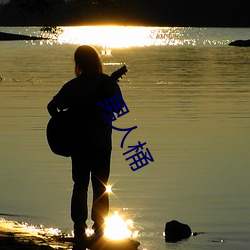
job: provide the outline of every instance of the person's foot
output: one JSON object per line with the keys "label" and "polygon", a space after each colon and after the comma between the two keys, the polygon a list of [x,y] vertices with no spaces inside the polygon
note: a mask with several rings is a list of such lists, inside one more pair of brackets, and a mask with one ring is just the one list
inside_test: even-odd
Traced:
{"label": "person's foot", "polygon": [[83,224],[74,224],[74,243],[75,245],[73,249],[76,250],[82,250],[87,248],[88,242],[86,234],[87,225],[85,223]]}
{"label": "person's foot", "polygon": [[87,233],[86,232],[87,227],[86,223],[82,223],[78,224],[78,223],[76,224],[75,222],[74,227],[74,237],[76,238],[80,238]]}
{"label": "person's foot", "polygon": [[90,246],[91,242],[90,243],[90,238],[85,235],[87,234],[84,234],[80,236],[75,236],[74,239],[74,246],[73,250],[84,250]]}
{"label": "person's foot", "polygon": [[104,230],[103,226],[100,226],[96,224],[95,223],[92,227],[92,228],[94,231],[94,233],[92,237],[90,238],[92,238],[92,242],[94,243],[100,239],[104,234]]}

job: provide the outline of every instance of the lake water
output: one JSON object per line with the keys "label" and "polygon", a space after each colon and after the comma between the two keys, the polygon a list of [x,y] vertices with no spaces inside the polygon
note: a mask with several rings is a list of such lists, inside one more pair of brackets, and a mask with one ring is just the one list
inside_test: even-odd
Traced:
{"label": "lake water", "polygon": [[[59,42],[28,42],[22,41],[0,42],[0,129],[0,217],[58,228],[69,233],[73,227],[70,218],[70,200],[72,187],[70,159],[54,155],[48,147],[45,135],[45,131],[49,116],[46,109],[46,105],[64,83],[74,77],[73,54],[79,43],[93,43],[100,52],[105,48],[112,51],[111,55],[102,55],[105,72],[110,73],[125,63],[129,70],[126,77],[121,80],[120,84],[125,100],[130,112],[116,120],[113,125],[119,128],[139,127],[129,134],[125,142],[125,147],[145,142],[155,161],[133,172],[122,154],[126,151],[119,146],[125,133],[117,131],[113,132],[112,170],[110,180],[114,194],[110,195],[111,211],[118,211],[127,218],[132,219],[140,235],[138,239],[143,250],[208,249],[217,249],[230,250],[250,248],[250,192],[249,188],[250,164],[250,48],[231,47],[227,44],[234,39],[250,39],[250,29],[210,28],[185,28],[123,27],[120,33],[111,27],[91,27],[64,27],[66,34],[59,36]],[[205,232],[203,234],[175,244],[164,243],[163,231],[166,222],[175,219],[189,225],[194,232]],[[7,31],[24,34],[39,34],[37,27],[0,27],[0,31]]]}

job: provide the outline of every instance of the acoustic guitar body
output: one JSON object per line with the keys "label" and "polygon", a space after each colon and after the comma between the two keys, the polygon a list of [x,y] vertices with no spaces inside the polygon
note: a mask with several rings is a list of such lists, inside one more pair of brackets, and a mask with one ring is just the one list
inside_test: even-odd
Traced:
{"label": "acoustic guitar body", "polygon": [[71,155],[72,137],[72,119],[71,115],[69,111],[59,111],[55,116],[51,117],[48,123],[46,133],[49,146],[53,153],[63,156],[68,157]]}
{"label": "acoustic guitar body", "polygon": [[[49,146],[53,153],[57,154],[58,155],[67,157],[71,156],[71,150],[74,145],[74,140],[76,140],[78,131],[77,131],[72,113],[68,110],[64,111],[62,111],[58,112],[55,116],[51,117],[48,123],[46,131],[47,139]],[[125,65],[116,71],[112,73],[109,80],[113,80],[118,81],[118,79],[124,75],[127,71],[126,65]]]}

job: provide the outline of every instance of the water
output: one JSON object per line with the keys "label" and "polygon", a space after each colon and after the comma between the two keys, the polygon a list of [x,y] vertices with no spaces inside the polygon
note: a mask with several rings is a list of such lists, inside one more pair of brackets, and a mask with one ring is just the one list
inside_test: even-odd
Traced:
{"label": "water", "polygon": [[[250,203],[249,193],[250,137],[250,48],[227,47],[228,42],[237,39],[249,39],[250,29],[192,28],[142,28],[140,34],[133,41],[134,30],[129,27],[122,32],[128,32],[127,45],[122,36],[122,42],[111,43],[107,38],[98,40],[88,38],[88,42],[96,44],[99,51],[107,47],[112,50],[112,55],[102,55],[105,72],[110,73],[125,62],[130,70],[120,84],[126,103],[131,111],[114,122],[114,126],[122,128],[139,127],[130,133],[125,142],[125,147],[145,141],[155,161],[133,173],[123,155],[125,151],[119,147],[124,134],[117,131],[113,132],[112,172],[110,180],[114,194],[110,196],[111,210],[118,211],[126,217],[134,220],[136,229],[140,231],[140,249],[150,250],[183,249],[249,249],[250,245],[249,235],[250,227],[249,215]],[[72,225],[70,218],[70,200],[72,185],[71,178],[70,159],[53,155],[48,148],[45,136],[45,130],[49,117],[46,110],[46,105],[64,82],[74,77],[73,53],[78,43],[83,42],[86,36],[81,35],[81,40],[64,37],[59,43],[33,42],[0,42],[1,76],[3,80],[0,84],[0,184],[0,213],[13,215],[0,217],[25,221],[38,225],[43,224],[49,227],[57,227],[70,233]],[[193,231],[205,233],[176,244],[165,244],[162,233],[166,222],[174,219],[189,224]],[[1,27],[0,31],[9,31],[34,35],[39,33],[37,27]],[[80,34],[84,34],[84,28],[79,27]],[[95,34],[93,26],[91,32]],[[70,28],[66,29],[70,34]]]}

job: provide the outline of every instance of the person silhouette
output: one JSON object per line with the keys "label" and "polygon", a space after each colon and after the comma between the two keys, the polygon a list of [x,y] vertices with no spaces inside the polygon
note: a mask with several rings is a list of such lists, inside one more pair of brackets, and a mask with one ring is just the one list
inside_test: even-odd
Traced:
{"label": "person silhouette", "polygon": [[[71,112],[72,137],[71,150],[73,189],[71,201],[71,217],[74,224],[74,238],[76,242],[83,241],[86,237],[85,231],[87,227],[88,210],[87,197],[89,183],[91,178],[93,193],[93,202],[92,206],[91,217],[94,223],[92,227],[96,235],[101,237],[103,234],[104,221],[109,212],[109,201],[106,189],[110,172],[110,164],[112,145],[112,141],[111,137],[112,131],[112,115],[110,111],[103,108],[98,103],[110,99],[114,96],[118,95],[122,96],[120,88],[117,82],[103,72],[100,56],[94,47],[87,45],[82,45],[77,48],[74,55],[76,77],[64,84],[59,91],[48,104],[47,108],[50,115],[54,116],[61,110],[67,110]],[[117,108],[116,113],[121,112]]]}

